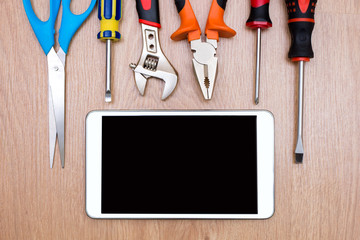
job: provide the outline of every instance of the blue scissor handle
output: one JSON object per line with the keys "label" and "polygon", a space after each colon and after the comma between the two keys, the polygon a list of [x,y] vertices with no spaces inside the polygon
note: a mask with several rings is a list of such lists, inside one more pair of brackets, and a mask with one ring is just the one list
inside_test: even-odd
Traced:
{"label": "blue scissor handle", "polygon": [[65,51],[63,52],[67,53],[70,42],[74,34],[91,12],[95,5],[97,0],[92,0],[89,7],[88,8],[85,12],[79,15],[76,15],[71,12],[70,8],[70,4],[71,0],[62,0],[63,11],[62,13],[61,26],[59,32],[59,41],[60,47]]}
{"label": "blue scissor handle", "polygon": [[23,5],[29,21],[38,40],[42,48],[46,55],[47,55],[50,50],[54,44],[54,38],[55,30],[54,28],[61,1],[62,0],[50,0],[50,15],[48,21],[41,21],[35,14],[31,4],[31,0],[23,0]]}

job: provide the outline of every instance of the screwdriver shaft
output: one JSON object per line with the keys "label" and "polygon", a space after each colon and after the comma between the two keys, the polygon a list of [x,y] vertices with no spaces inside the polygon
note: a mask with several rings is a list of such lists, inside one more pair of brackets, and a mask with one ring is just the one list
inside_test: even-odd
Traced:
{"label": "screwdriver shaft", "polygon": [[261,54],[261,28],[258,28],[257,31],[257,42],[256,59],[256,74],[255,91],[255,104],[257,105],[259,102],[259,97],[260,79],[260,72]]}
{"label": "screwdriver shaft", "polygon": [[299,66],[298,87],[298,120],[297,139],[297,143],[295,151],[296,161],[296,163],[301,163],[303,162],[303,158],[304,152],[302,140],[303,126],[303,108],[304,88],[304,61],[299,61]]}
{"label": "screwdriver shaft", "polygon": [[111,84],[111,78],[112,74],[111,67],[111,61],[112,57],[111,48],[112,41],[117,41],[121,39],[121,35],[118,31],[119,27],[119,22],[122,17],[122,0],[98,0],[98,17],[100,21],[100,31],[97,36],[97,38],[105,42],[106,42],[106,75],[105,98],[105,102],[109,103],[112,101]]}
{"label": "screwdriver shaft", "polygon": [[297,140],[295,152],[295,163],[303,164],[304,152],[302,137],[303,133],[303,116],[304,94],[304,64],[314,57],[314,53],[312,47],[312,34],[315,24],[315,11],[317,0],[309,0],[305,1],[301,0],[284,0],[287,7],[288,17],[288,25],[291,36],[291,44],[288,56],[293,62],[299,62],[298,89],[298,111]]}
{"label": "screwdriver shaft", "polygon": [[107,39],[106,42],[106,87],[105,98],[105,102],[107,102],[107,103],[111,102],[111,41],[113,40]]}
{"label": "screwdriver shaft", "polygon": [[257,30],[256,56],[256,61],[255,84],[255,96],[254,101],[256,105],[259,104],[260,79],[260,75],[261,53],[261,33],[262,29],[266,29],[272,27],[272,22],[270,18],[269,12],[269,8],[270,0],[251,0],[251,6],[250,15],[246,23],[246,26]]}

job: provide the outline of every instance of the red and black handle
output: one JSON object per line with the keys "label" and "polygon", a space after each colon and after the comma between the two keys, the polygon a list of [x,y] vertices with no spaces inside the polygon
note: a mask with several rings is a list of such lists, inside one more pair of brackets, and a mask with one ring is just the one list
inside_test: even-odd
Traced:
{"label": "red and black handle", "polygon": [[[181,24],[178,30],[172,34],[171,39],[176,40],[174,41],[182,40],[187,38],[189,42],[201,38],[201,30],[189,0],[175,0],[175,4],[181,19]],[[226,25],[223,19],[226,6],[227,0],[213,0],[210,10],[205,31],[205,33],[208,39],[213,39],[218,41],[220,37],[228,38],[236,35],[235,31]]]}
{"label": "red and black handle", "polygon": [[208,39],[213,39],[219,41],[219,37],[226,38],[230,38],[235,36],[236,35],[236,31],[229,27],[228,27],[224,21],[224,13],[226,8],[227,0],[213,0],[212,3],[207,21],[206,27],[205,30],[205,35],[206,35]]}
{"label": "red and black handle", "polygon": [[171,39],[175,41],[179,41],[187,38],[189,42],[196,40],[201,38],[201,29],[198,22],[189,0],[175,0],[175,4],[181,20],[181,24],[178,30],[174,32],[171,36]]}
{"label": "red and black handle", "polygon": [[246,26],[252,28],[256,29],[258,28],[265,29],[271,27],[272,27],[272,22],[270,18],[269,10],[269,6],[270,0],[251,0],[251,10],[250,15],[246,23]]}
{"label": "red and black handle", "polygon": [[159,1],[157,0],[136,0],[136,6],[139,17],[139,21],[140,23],[159,28],[161,28],[160,20],[159,7]]}
{"label": "red and black handle", "polygon": [[287,8],[289,18],[288,19],[288,24],[291,35],[291,45],[288,57],[292,59],[292,61],[310,61],[310,58],[314,58],[314,52],[313,52],[311,39],[313,30],[315,25],[315,21],[314,17],[315,13],[315,8],[318,0],[285,0]]}

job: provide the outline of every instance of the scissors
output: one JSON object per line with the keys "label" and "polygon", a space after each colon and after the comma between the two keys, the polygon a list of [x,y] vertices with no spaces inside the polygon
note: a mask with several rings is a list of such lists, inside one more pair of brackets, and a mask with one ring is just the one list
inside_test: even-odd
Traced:
{"label": "scissors", "polygon": [[54,48],[55,20],[56,21],[60,6],[61,0],[50,0],[50,15],[48,21],[41,21],[35,14],[31,4],[31,0],[23,0],[24,8],[31,26],[47,58],[48,66],[48,79],[49,83],[48,88],[49,131],[49,142],[50,168],[52,168],[53,164],[56,140],[57,136],[62,168],[64,168],[65,158],[65,137],[64,132],[65,114],[65,60],[69,45],[74,34],[84,21],[89,15],[96,4],[96,0],[92,0],[87,10],[83,13],[79,15],[73,14],[70,9],[70,4],[71,0],[62,0],[62,12],[61,26],[59,32],[59,38],[58,40],[60,47],[57,53]]}

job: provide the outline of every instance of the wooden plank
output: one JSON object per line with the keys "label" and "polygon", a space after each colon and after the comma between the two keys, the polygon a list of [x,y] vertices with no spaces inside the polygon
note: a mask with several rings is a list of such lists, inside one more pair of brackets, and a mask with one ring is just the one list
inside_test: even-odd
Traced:
{"label": "wooden plank", "polygon": [[[160,100],[164,82],[155,79],[149,81],[145,97],[140,96],[134,84],[133,74],[128,65],[139,60],[142,45],[140,31],[134,1],[124,1],[123,20],[119,26],[123,39],[114,46],[113,104],[104,104],[105,72],[105,44],[95,39],[99,26],[96,9],[74,37],[69,49],[66,70],[66,169],[60,169],[60,159],[57,151],[54,170],[49,170],[48,149],[47,74],[46,59],[30,27],[20,1],[1,1],[0,6],[0,20],[2,24],[0,38],[0,87],[0,239],[159,239],[164,240],[197,239],[357,239],[360,234],[360,176],[359,131],[360,28],[356,22],[360,15],[360,3],[356,0],[347,1],[347,4],[333,0],[318,2],[313,44],[316,58],[306,65],[305,82],[304,140],[306,155],[303,165],[293,165],[293,153],[295,145],[297,94],[297,66],[287,59],[290,37],[287,27],[285,4],[281,1],[271,1],[271,15],[274,26],[263,33],[263,44],[261,78],[261,101],[259,107],[253,104],[255,57],[255,32],[245,28],[245,22],[249,13],[249,4],[239,1],[229,1],[225,17],[227,24],[237,30],[237,36],[232,39],[221,39],[218,50],[219,72],[213,100],[209,102],[204,101],[193,73],[191,62],[192,56],[187,41],[173,42],[170,37],[180,23],[173,1],[160,1],[162,27],[160,34],[162,48],[179,73],[179,84],[173,95],[165,102]],[[196,220],[188,221],[94,220],[87,217],[85,211],[85,117],[88,112],[96,109],[266,109],[271,111],[276,119],[276,212],[272,218],[262,221]],[[192,4],[203,30],[205,25],[211,1],[193,0]],[[45,0],[33,1],[35,10],[44,21],[47,17],[49,3]],[[89,1],[81,0],[72,2],[71,8],[78,14],[87,7]]]}

